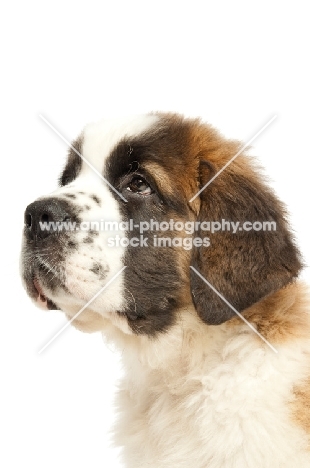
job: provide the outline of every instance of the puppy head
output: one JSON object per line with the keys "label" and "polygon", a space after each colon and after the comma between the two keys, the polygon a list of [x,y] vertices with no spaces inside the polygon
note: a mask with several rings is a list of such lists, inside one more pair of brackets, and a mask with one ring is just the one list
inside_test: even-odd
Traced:
{"label": "puppy head", "polygon": [[[70,319],[79,313],[73,322],[79,328],[89,331],[103,329],[109,321],[126,332],[152,335],[166,330],[175,322],[177,312],[194,304],[201,319],[209,324],[219,324],[231,318],[234,313],[215,292],[189,268],[193,265],[237,310],[241,311],[290,282],[297,274],[301,266],[298,253],[288,232],[283,208],[270,190],[262,183],[246,158],[241,155],[229,166],[195,199],[191,200],[196,194],[239,150],[238,144],[223,139],[210,127],[195,120],[187,120],[178,115],[153,114],[126,121],[105,121],[87,126],[70,151],[67,163],[60,177],[60,188],[50,195],[42,197],[27,207],[25,214],[25,225],[22,254],[22,274],[27,293],[43,307],[62,309]],[[237,222],[255,222],[276,221],[276,232],[238,230],[235,234],[228,230],[211,234],[200,229],[203,221],[221,222],[223,220]],[[42,230],[43,223],[57,223],[58,229]],[[191,223],[195,230],[175,229],[176,225]],[[210,244],[194,242],[194,238],[205,239],[207,234],[210,238]]]}

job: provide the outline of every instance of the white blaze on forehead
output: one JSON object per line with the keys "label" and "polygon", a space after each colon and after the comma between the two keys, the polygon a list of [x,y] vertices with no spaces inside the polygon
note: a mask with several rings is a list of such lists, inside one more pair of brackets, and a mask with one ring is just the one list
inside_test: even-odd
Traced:
{"label": "white blaze on forehead", "polygon": [[[82,154],[87,161],[101,173],[103,172],[104,164],[106,159],[117,144],[125,137],[135,137],[148,130],[159,120],[159,116],[148,114],[131,117],[105,120],[87,125],[83,132],[83,139]],[[82,172],[89,172],[90,168],[84,163],[82,167]]]}

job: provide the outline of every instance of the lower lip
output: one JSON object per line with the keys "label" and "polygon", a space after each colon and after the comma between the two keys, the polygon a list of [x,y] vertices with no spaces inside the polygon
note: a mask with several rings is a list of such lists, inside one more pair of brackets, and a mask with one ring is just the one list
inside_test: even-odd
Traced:
{"label": "lower lip", "polygon": [[47,303],[47,299],[43,293],[42,289],[36,277],[35,279],[34,277],[33,284],[38,294],[36,301],[38,304],[43,306],[44,305],[46,306]]}

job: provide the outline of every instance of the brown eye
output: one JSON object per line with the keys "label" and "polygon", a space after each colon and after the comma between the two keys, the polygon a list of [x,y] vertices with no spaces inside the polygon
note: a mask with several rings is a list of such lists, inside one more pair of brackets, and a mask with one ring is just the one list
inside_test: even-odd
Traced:
{"label": "brown eye", "polygon": [[152,193],[152,189],[151,188],[144,179],[138,176],[137,176],[132,179],[130,183],[128,184],[127,189],[128,190],[132,192],[137,193],[141,195],[148,195]]}

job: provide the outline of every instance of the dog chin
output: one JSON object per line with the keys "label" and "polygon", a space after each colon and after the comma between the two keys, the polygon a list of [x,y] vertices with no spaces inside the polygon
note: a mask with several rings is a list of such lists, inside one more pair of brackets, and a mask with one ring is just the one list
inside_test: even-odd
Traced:
{"label": "dog chin", "polygon": [[97,332],[102,331],[106,328],[107,324],[107,319],[103,318],[100,314],[92,310],[88,309],[84,310],[81,314],[77,315],[77,313],[73,313],[65,309],[63,309],[68,319],[74,327],[81,331],[89,333]]}
{"label": "dog chin", "polygon": [[81,314],[78,314],[79,311],[76,309],[70,308],[70,310],[66,307],[62,308],[67,318],[71,323],[74,327],[81,331],[89,333],[98,332],[103,332],[107,333],[109,329],[117,329],[123,333],[127,335],[132,335],[133,333],[128,324],[127,318],[123,315],[117,312],[110,312],[104,316],[100,313],[89,308],[84,310]]}
{"label": "dog chin", "polygon": [[133,333],[128,324],[127,317],[120,312],[116,311],[114,307],[102,298],[98,298],[91,303],[88,307],[84,309],[85,304],[92,299],[92,295],[88,290],[87,294],[78,288],[73,291],[64,292],[58,291],[57,297],[53,297],[49,299],[41,294],[34,300],[35,304],[40,308],[46,310],[51,309],[52,304],[54,310],[60,310],[65,313],[66,317],[74,327],[81,331],[89,333],[98,332],[105,332],[111,327],[116,328],[127,335]]}

